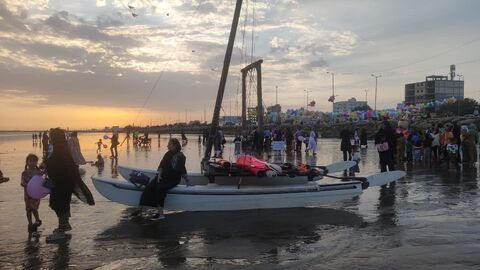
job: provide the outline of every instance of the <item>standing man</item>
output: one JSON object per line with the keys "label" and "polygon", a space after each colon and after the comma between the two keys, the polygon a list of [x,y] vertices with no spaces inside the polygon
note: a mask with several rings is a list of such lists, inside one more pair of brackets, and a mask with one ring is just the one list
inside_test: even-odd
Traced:
{"label": "standing man", "polygon": [[301,130],[299,129],[298,128],[294,134],[295,141],[296,143],[296,147],[295,151],[297,152],[301,152],[302,142],[301,138],[303,137],[302,134]]}
{"label": "standing man", "polygon": [[117,147],[119,144],[119,140],[118,133],[116,132],[114,132],[111,138],[111,148],[110,146],[111,154],[111,158],[118,158],[118,152]]}
{"label": "standing man", "polygon": [[42,138],[42,144],[44,157],[46,157],[47,152],[48,154],[49,142],[49,136],[47,135],[48,131],[44,131]]}

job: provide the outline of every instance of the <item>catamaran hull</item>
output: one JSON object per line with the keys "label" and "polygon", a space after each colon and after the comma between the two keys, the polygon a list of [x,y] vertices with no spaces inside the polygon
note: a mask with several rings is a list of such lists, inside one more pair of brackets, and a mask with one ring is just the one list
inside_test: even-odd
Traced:
{"label": "catamaran hull", "polygon": [[[360,182],[345,183],[325,185],[321,185],[315,182],[311,182],[305,185],[301,185],[278,187],[242,187],[239,189],[233,186],[228,187],[211,184],[204,186],[196,186],[192,187],[178,186],[170,191],[167,196],[165,203],[165,209],[173,211],[220,211],[277,208],[288,208],[314,206],[329,204],[354,197],[362,193],[362,187]],[[119,179],[111,179],[99,177],[92,177],[93,182],[98,192],[106,198],[114,202],[130,206],[138,206],[142,192],[125,180]]]}

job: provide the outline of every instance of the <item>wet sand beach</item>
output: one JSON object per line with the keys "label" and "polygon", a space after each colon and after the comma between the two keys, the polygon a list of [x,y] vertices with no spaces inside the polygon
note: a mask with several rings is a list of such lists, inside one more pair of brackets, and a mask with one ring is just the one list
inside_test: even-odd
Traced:
{"label": "wet sand beach", "polygon": [[[110,202],[97,193],[90,179],[91,175],[117,176],[115,160],[109,159],[109,148],[102,150],[106,165],[103,170],[87,165],[82,166],[86,171],[84,180],[95,196],[96,206],[90,207],[73,198],[70,239],[56,244],[47,244],[45,238],[56,226],[56,217],[48,205],[48,197],[41,201],[40,213],[43,223],[37,235],[28,237],[20,175],[28,152],[41,156],[41,147],[32,144],[31,133],[0,133],[0,168],[10,181],[0,185],[0,269],[39,269],[43,268],[64,269],[150,269],[169,268],[192,269],[414,269],[480,269],[480,222],[478,184],[479,170],[475,168],[458,171],[428,164],[415,164],[398,166],[407,171],[407,177],[398,181],[394,187],[386,188],[375,187],[367,189],[361,196],[335,204],[321,207],[219,212],[187,212],[169,213],[164,221],[156,222],[130,216],[134,209]],[[166,149],[168,134],[157,140],[157,135],[152,135],[152,148],[119,147],[118,164],[156,168]],[[317,156],[306,156],[305,152],[293,155],[279,157],[269,153],[264,154],[275,162],[305,162],[320,165],[341,161],[340,140],[319,138]],[[200,171],[200,161],[205,147],[198,144],[198,136],[188,136],[189,142],[184,148],[188,172]],[[367,175],[379,171],[377,153],[370,141],[369,148],[361,150],[360,175]],[[79,139],[83,154],[87,160],[96,160],[96,142],[104,133],[79,133]],[[226,159],[234,159],[232,138],[227,138]],[[126,134],[120,134],[121,142]]]}

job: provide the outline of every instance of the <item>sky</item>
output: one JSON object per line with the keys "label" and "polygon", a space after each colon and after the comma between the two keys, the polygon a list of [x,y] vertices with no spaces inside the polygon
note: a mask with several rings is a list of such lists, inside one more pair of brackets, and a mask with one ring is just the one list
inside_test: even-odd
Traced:
{"label": "sky", "polygon": [[[122,1],[118,0],[87,0],[77,1],[55,0],[36,0],[14,1],[0,0],[0,130],[29,130],[56,127],[75,129],[98,128],[117,125],[154,125],[195,120],[211,121],[235,5],[235,0],[157,0]],[[254,61],[263,59],[262,72],[263,102],[267,106],[280,103],[283,110],[303,107],[309,101],[317,101],[314,110],[331,111],[333,105],[327,101],[332,94],[332,72],[337,102],[354,97],[374,106],[375,80],[370,74],[379,75],[377,91],[377,109],[392,108],[404,100],[404,84],[422,81],[429,75],[448,75],[451,63],[465,81],[465,96],[480,100],[480,16],[480,0],[406,0],[402,1],[344,0],[244,0],[227,82],[221,115],[239,115],[241,106],[240,69]],[[248,106],[254,106],[256,81],[254,76],[248,78]]]}

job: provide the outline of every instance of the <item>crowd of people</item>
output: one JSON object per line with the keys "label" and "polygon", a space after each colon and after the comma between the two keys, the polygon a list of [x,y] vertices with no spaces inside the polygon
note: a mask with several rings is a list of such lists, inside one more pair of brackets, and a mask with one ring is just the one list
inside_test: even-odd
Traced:
{"label": "crowd of people", "polygon": [[478,160],[477,146],[479,139],[477,128],[475,124],[465,125],[459,125],[455,123],[438,123],[425,130],[413,129],[406,129],[399,127],[395,130],[393,139],[395,144],[395,160],[398,162],[431,162],[444,163],[448,169],[452,165],[459,169],[461,164],[468,167],[473,166]]}
{"label": "crowd of people", "polygon": [[[244,149],[248,148],[254,151],[258,151],[271,148],[273,142],[283,142],[286,151],[290,152],[293,150],[297,152],[302,152],[302,145],[305,145],[305,152],[312,152],[313,155],[316,155],[317,143],[319,136],[318,132],[314,128],[304,129],[297,128],[293,133],[291,128],[269,127],[265,127],[262,134],[259,128],[247,129],[236,133],[232,142],[235,144],[235,154],[240,154],[240,148]],[[214,157],[221,157],[226,140],[222,129],[218,128],[213,140],[213,144],[215,153]],[[207,142],[209,134],[208,130],[204,130],[202,143],[204,144]]]}
{"label": "crowd of people", "polygon": [[[477,145],[480,142],[476,124],[464,125],[459,125],[455,123],[436,123],[424,130],[400,125],[394,129],[389,121],[383,121],[381,127],[375,135],[375,146],[379,156],[381,171],[394,170],[396,164],[411,163],[432,163],[443,164],[448,168],[453,165],[458,170],[463,164],[463,167],[473,167],[478,160]],[[366,146],[367,135],[364,128],[359,136],[358,131],[352,132],[348,129],[345,129],[340,132],[341,142],[340,149],[343,153],[344,160],[352,160],[352,148]],[[353,139],[354,144],[350,143]]]}

